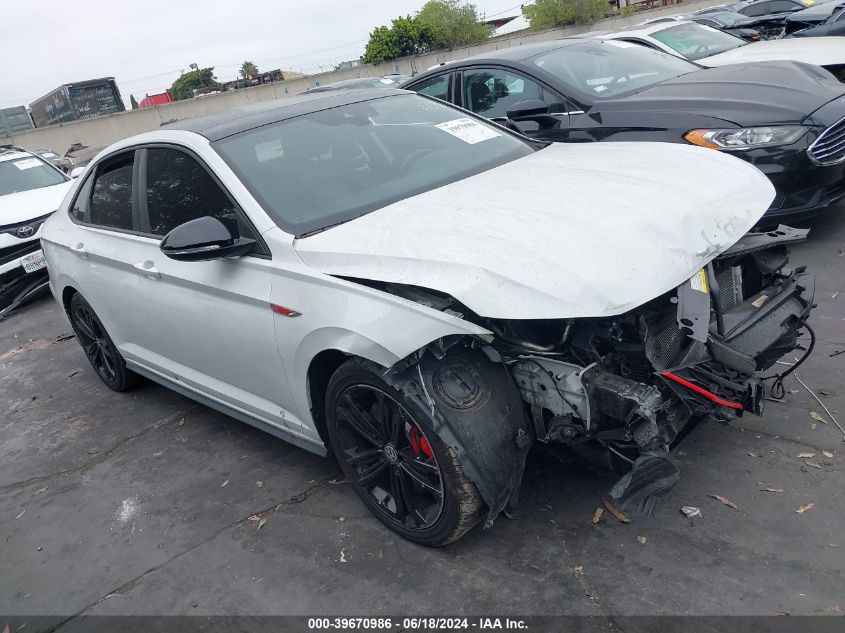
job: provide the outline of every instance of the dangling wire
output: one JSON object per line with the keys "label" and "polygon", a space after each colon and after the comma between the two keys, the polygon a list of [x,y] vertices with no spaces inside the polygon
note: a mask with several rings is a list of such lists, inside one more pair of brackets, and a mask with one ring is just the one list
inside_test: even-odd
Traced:
{"label": "dangling wire", "polygon": [[775,398],[782,399],[785,395],[785,388],[783,384],[783,379],[796,370],[811,354],[815,346],[816,338],[814,331],[806,322],[802,322],[803,327],[806,329],[810,336],[810,343],[803,356],[792,365],[785,371],[779,374],[770,376],[762,377],[761,380],[764,381],[775,379],[770,389],[770,395]]}

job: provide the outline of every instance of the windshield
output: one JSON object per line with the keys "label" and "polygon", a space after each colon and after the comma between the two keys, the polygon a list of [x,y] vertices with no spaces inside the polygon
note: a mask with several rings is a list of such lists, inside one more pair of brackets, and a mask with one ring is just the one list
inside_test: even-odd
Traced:
{"label": "windshield", "polygon": [[61,184],[67,180],[62,174],[38,157],[21,154],[19,158],[0,161],[0,196]]}
{"label": "windshield", "polygon": [[748,43],[744,40],[716,29],[695,23],[685,23],[651,33],[651,37],[670,47],[686,58],[693,61],[735,49]]}
{"label": "windshield", "polygon": [[713,13],[708,15],[708,18],[724,26],[734,26],[741,22],[745,22],[749,19],[740,14],[729,12],[723,12],[721,13]]}
{"label": "windshield", "polygon": [[613,40],[573,44],[536,56],[531,61],[572,88],[592,98],[608,98],[636,90],[640,90],[661,82],[699,69],[699,67],[675,56],[632,43]]}
{"label": "windshield", "polygon": [[245,132],[217,141],[213,145],[280,227],[298,237],[360,216],[400,200],[492,168],[534,152],[529,144],[502,130],[443,103],[413,94],[404,94],[378,98],[311,113]]}

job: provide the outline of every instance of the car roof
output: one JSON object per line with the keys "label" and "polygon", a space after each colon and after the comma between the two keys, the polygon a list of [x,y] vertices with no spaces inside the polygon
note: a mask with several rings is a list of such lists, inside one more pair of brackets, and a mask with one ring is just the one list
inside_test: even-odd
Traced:
{"label": "car roof", "polygon": [[161,127],[166,130],[182,130],[196,133],[214,141],[251,129],[279,121],[327,109],[388,96],[409,93],[398,89],[367,89],[363,90],[347,90],[308,92],[276,100],[258,103],[200,117],[181,120]]}
{"label": "car roof", "polygon": [[0,145],[0,162],[3,162],[33,156],[32,153],[20,147],[11,145]]}

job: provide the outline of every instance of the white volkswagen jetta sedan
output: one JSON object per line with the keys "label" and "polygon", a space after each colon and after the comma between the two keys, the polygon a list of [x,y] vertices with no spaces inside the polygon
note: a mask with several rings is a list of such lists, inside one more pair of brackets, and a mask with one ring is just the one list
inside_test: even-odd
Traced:
{"label": "white volkswagen jetta sedan", "polygon": [[745,412],[762,414],[763,382],[757,374],[793,348],[812,306],[813,277],[802,268],[786,269],[786,244],[807,234],[790,228],[746,235],[768,207],[774,192],[764,175],[740,159],[698,148],[665,144],[540,145],[447,104],[401,90],[316,93],[187,121],[116,143],[93,160],[60,211],[46,223],[42,237],[53,290],[98,376],[113,390],[125,391],[139,374],[320,455],[332,450],[352,487],[378,518],[405,538],[432,546],[454,541],[482,520],[488,524],[516,501],[526,455],[533,442],[545,442],[589,460],[611,455],[626,472],[610,493],[622,508],[645,511],[679,476],[670,449],[705,414],[726,421]]}

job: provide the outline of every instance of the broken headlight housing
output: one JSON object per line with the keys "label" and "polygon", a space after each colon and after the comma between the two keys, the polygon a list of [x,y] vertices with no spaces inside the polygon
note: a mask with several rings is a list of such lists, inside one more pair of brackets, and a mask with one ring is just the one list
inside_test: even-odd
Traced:
{"label": "broken headlight housing", "polygon": [[800,139],[807,131],[806,127],[798,125],[789,125],[785,126],[770,126],[729,129],[697,129],[689,131],[684,135],[684,139],[691,143],[704,147],[716,149],[744,149],[791,144]]}

